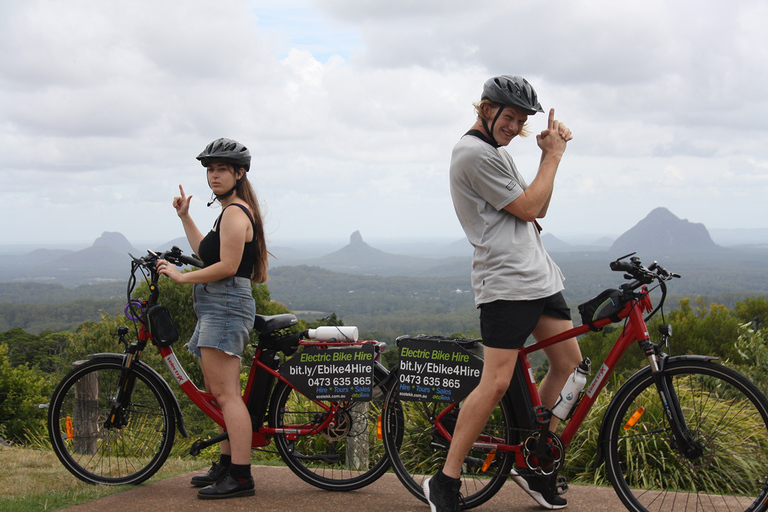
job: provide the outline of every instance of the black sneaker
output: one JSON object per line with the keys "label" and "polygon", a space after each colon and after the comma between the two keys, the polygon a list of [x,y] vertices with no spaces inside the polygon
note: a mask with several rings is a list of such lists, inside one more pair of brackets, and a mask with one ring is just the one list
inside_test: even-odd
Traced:
{"label": "black sneaker", "polygon": [[526,468],[513,468],[510,474],[513,480],[535,500],[542,507],[548,509],[561,509],[567,507],[567,500],[550,488],[549,483],[550,477],[539,475]]}
{"label": "black sneaker", "polygon": [[246,496],[253,496],[255,493],[255,485],[251,476],[246,482],[240,482],[229,474],[214,484],[203,488],[198,491],[198,498],[203,499],[222,499]]}
{"label": "black sneaker", "polygon": [[229,466],[214,462],[212,466],[206,474],[196,475],[191,479],[191,485],[198,487],[203,487],[214,484],[220,480],[229,473]]}
{"label": "black sneaker", "polygon": [[461,481],[458,479],[452,479],[447,483],[440,483],[436,477],[426,478],[422,485],[426,499],[431,508],[431,512],[458,512],[461,510],[460,503],[460,496],[459,491],[461,487]]}

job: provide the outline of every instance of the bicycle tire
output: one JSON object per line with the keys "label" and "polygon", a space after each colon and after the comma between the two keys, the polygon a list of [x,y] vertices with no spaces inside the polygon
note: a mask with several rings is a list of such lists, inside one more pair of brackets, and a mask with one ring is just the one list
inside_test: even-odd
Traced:
{"label": "bicycle tire", "polygon": [[61,462],[74,476],[88,483],[112,485],[139,484],[152,476],[165,463],[174,442],[176,421],[173,405],[162,383],[151,373],[141,366],[134,367],[133,371],[136,378],[129,406],[121,411],[125,424],[120,427],[106,427],[105,423],[112,410],[112,403],[117,390],[122,370],[120,361],[95,358],[80,365],[65,376],[54,391],[49,407],[48,422],[48,433],[54,451]]}
{"label": "bicycle tire", "polygon": [[[627,509],[636,512],[647,512],[727,510],[765,511],[768,492],[768,400],[756,386],[736,371],[712,362],[682,360],[666,362],[664,375],[677,394],[689,429],[703,449],[702,455],[689,461],[674,448],[674,441],[650,369],[639,372],[621,388],[611,403],[604,419],[606,470],[615,490]],[[636,412],[641,416],[634,425],[624,428]]]}
{"label": "bicycle tire", "polygon": [[[426,503],[422,485],[425,479],[433,476],[443,467],[450,443],[434,432],[434,418],[448,406],[444,403],[433,402],[401,401],[398,396],[398,389],[396,385],[388,392],[382,424],[385,446],[393,469],[403,485],[417,498]],[[463,509],[474,508],[486,502],[496,494],[507,480],[514,463],[514,454],[508,452],[491,454],[488,448],[473,448],[466,457],[461,476],[462,484],[460,492],[463,497]],[[503,440],[504,444],[513,444],[514,431],[513,424],[512,405],[505,395],[494,409],[481,435]],[[451,419],[444,419],[443,423],[450,431],[456,415]],[[486,462],[490,465],[483,469]]]}
{"label": "bicycle tire", "polygon": [[[321,489],[331,491],[351,491],[368,485],[380,478],[389,468],[389,463],[378,428],[385,394],[382,384],[385,377],[376,372],[373,396],[371,402],[353,401],[342,407],[336,427],[319,431],[314,435],[296,436],[291,439],[282,434],[275,435],[274,440],[279,454],[288,467],[302,480]],[[278,428],[288,425],[320,425],[325,419],[325,410],[290,386],[281,381],[276,386],[271,398],[269,421],[270,427]],[[330,406],[330,401],[323,404]]]}

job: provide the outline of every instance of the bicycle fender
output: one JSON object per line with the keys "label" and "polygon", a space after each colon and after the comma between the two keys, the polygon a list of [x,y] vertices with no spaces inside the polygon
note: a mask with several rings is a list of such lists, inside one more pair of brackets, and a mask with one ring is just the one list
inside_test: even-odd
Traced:
{"label": "bicycle fender", "polygon": [[[646,366],[634,374],[622,385],[614,396],[604,414],[599,433],[597,443],[597,451],[593,468],[597,469],[600,465],[603,459],[603,447],[608,435],[608,428],[606,419],[612,416],[613,410],[617,407],[615,397],[620,395],[626,386],[633,385],[635,381],[645,379],[651,372],[650,366]],[[663,373],[666,364],[681,361],[699,361],[707,363],[715,361],[719,359],[718,357],[699,355],[681,355],[672,357],[666,356],[660,359],[660,368]]]}
{"label": "bicycle fender", "polygon": [[[168,384],[156,370],[142,361],[138,361],[138,365],[149,372],[156,380],[159,387],[162,389],[171,397],[177,422],[178,430],[184,438],[190,437],[185,426],[182,412],[177,398]],[[114,360],[120,363],[124,360],[124,354],[112,353],[95,353],[86,355],[91,359],[101,358]]]}

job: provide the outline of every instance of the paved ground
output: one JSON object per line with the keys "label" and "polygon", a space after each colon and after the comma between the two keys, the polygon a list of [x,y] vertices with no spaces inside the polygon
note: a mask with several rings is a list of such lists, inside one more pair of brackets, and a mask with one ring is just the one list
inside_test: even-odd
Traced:
{"label": "paved ground", "polygon": [[[196,496],[197,489],[189,485],[189,481],[194,472],[147,484],[84,504],[64,509],[68,512],[132,512],[153,510],[160,512],[208,512],[213,511],[304,512],[327,511],[374,512],[429,512],[429,507],[411,495],[392,473],[385,474],[380,480],[363,489],[346,493],[333,493],[317,489],[301,481],[286,467],[254,466],[252,472],[257,485],[257,495],[253,497],[237,498],[219,501],[199,500]],[[566,496],[569,502],[567,512],[613,512],[623,510],[623,506],[611,488],[571,486]],[[499,493],[487,503],[473,510],[484,512],[536,511],[542,510],[533,500],[511,481],[508,481]]]}

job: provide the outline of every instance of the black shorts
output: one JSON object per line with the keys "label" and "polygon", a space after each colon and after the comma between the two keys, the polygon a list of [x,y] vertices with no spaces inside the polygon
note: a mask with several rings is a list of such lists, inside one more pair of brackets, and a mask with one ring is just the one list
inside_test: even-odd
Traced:
{"label": "black shorts", "polygon": [[560,292],[544,299],[515,301],[501,300],[479,305],[480,311],[481,337],[485,346],[496,348],[511,349],[518,349],[523,346],[536,327],[541,316],[545,315],[566,320],[571,320],[570,310]]}

